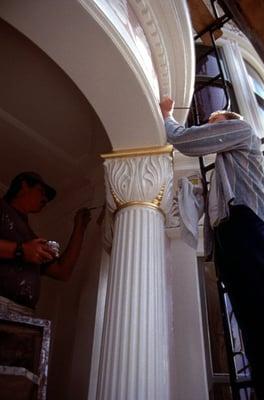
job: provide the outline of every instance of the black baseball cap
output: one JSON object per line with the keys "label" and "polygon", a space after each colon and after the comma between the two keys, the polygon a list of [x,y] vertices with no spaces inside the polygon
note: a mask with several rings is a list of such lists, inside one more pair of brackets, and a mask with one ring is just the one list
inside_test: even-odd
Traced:
{"label": "black baseball cap", "polygon": [[17,193],[20,189],[22,181],[26,181],[29,185],[33,186],[36,184],[41,184],[44,188],[47,199],[50,201],[54,199],[56,195],[56,190],[46,183],[43,179],[38,173],[30,171],[26,172],[23,172],[17,175],[11,182],[9,188],[4,197],[4,198],[8,199],[12,199]]}

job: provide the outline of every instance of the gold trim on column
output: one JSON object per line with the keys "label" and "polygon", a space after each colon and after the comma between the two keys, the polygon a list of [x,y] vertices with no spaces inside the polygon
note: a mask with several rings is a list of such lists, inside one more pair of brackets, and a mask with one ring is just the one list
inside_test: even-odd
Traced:
{"label": "gold trim on column", "polygon": [[105,154],[101,154],[101,157],[105,159],[115,158],[119,158],[124,157],[122,158],[149,155],[170,154],[172,155],[173,150],[173,146],[171,145],[164,145],[166,146],[156,147],[150,147],[134,149],[127,149],[115,151]]}
{"label": "gold trim on column", "polygon": [[166,216],[164,212],[160,207],[164,194],[166,185],[164,183],[161,188],[157,196],[151,201],[146,201],[134,200],[123,203],[122,202],[118,197],[111,187],[110,182],[109,184],[110,192],[111,192],[114,202],[117,208],[116,209],[114,213],[116,214],[119,210],[130,206],[143,206],[145,207],[154,209],[160,212],[161,212],[166,220]]}
{"label": "gold trim on column", "polygon": [[157,196],[152,202],[155,206],[159,207],[163,198],[164,193],[165,189],[165,183],[161,188]]}
{"label": "gold trim on column", "polygon": [[121,205],[115,210],[115,214],[120,210],[126,208],[126,207],[135,206],[143,206],[146,208],[154,209],[155,211],[159,211],[163,216],[166,220],[166,216],[163,210],[157,205],[151,202],[139,201],[130,201]]}
{"label": "gold trim on column", "polygon": [[121,201],[115,193],[111,187],[109,183],[110,189],[110,191],[112,195],[114,201],[117,208],[118,210],[122,205],[123,203]]}

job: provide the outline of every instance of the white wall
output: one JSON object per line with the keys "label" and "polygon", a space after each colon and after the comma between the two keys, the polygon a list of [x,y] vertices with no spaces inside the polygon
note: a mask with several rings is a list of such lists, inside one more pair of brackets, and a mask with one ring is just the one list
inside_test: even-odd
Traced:
{"label": "white wall", "polygon": [[[37,314],[41,316],[52,320],[52,346],[50,356],[49,374],[48,383],[48,400],[55,400],[61,399],[66,400],[70,400],[74,399],[83,400],[87,397],[89,381],[95,319],[96,302],[102,250],[101,239],[101,229],[96,222],[96,214],[94,214],[92,220],[86,233],[81,255],[74,272],[69,282],[57,282],[47,278],[43,278],[41,296],[38,306]],[[66,226],[71,224],[70,220],[60,227],[68,232]],[[60,232],[56,232],[56,239],[60,237]]]}
{"label": "white wall", "polygon": [[169,329],[170,334],[171,358],[171,377],[173,400],[205,400],[209,398],[205,357],[204,339],[203,332],[199,286],[197,259],[196,252],[178,238],[170,240],[168,244],[168,299],[170,310],[171,319]]}

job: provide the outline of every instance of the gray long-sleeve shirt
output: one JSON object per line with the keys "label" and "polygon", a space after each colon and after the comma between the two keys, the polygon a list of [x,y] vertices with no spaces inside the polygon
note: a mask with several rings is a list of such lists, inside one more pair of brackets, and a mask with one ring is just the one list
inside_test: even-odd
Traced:
{"label": "gray long-sleeve shirt", "polygon": [[217,219],[218,223],[229,215],[229,204],[236,205],[246,205],[257,215],[264,221],[264,181],[263,158],[261,151],[261,143],[260,139],[254,132],[251,127],[247,122],[240,120],[227,120],[201,126],[194,126],[190,128],[186,128],[182,126],[172,117],[168,117],[165,121],[165,125],[168,141],[177,149],[182,153],[188,156],[202,156],[207,154],[216,153],[215,170],[215,182],[217,197]]}

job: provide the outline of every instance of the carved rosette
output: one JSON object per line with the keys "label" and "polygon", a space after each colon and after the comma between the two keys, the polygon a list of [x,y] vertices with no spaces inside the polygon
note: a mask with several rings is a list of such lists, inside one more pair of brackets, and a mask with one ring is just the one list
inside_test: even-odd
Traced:
{"label": "carved rosette", "polygon": [[105,179],[107,200],[109,209],[113,212],[115,212],[122,208],[134,205],[137,205],[155,208],[166,215],[172,206],[172,190],[173,180],[172,159],[169,154],[161,154],[159,155],[153,155],[137,156],[129,158],[121,158],[107,159],[104,164],[105,168]]}

